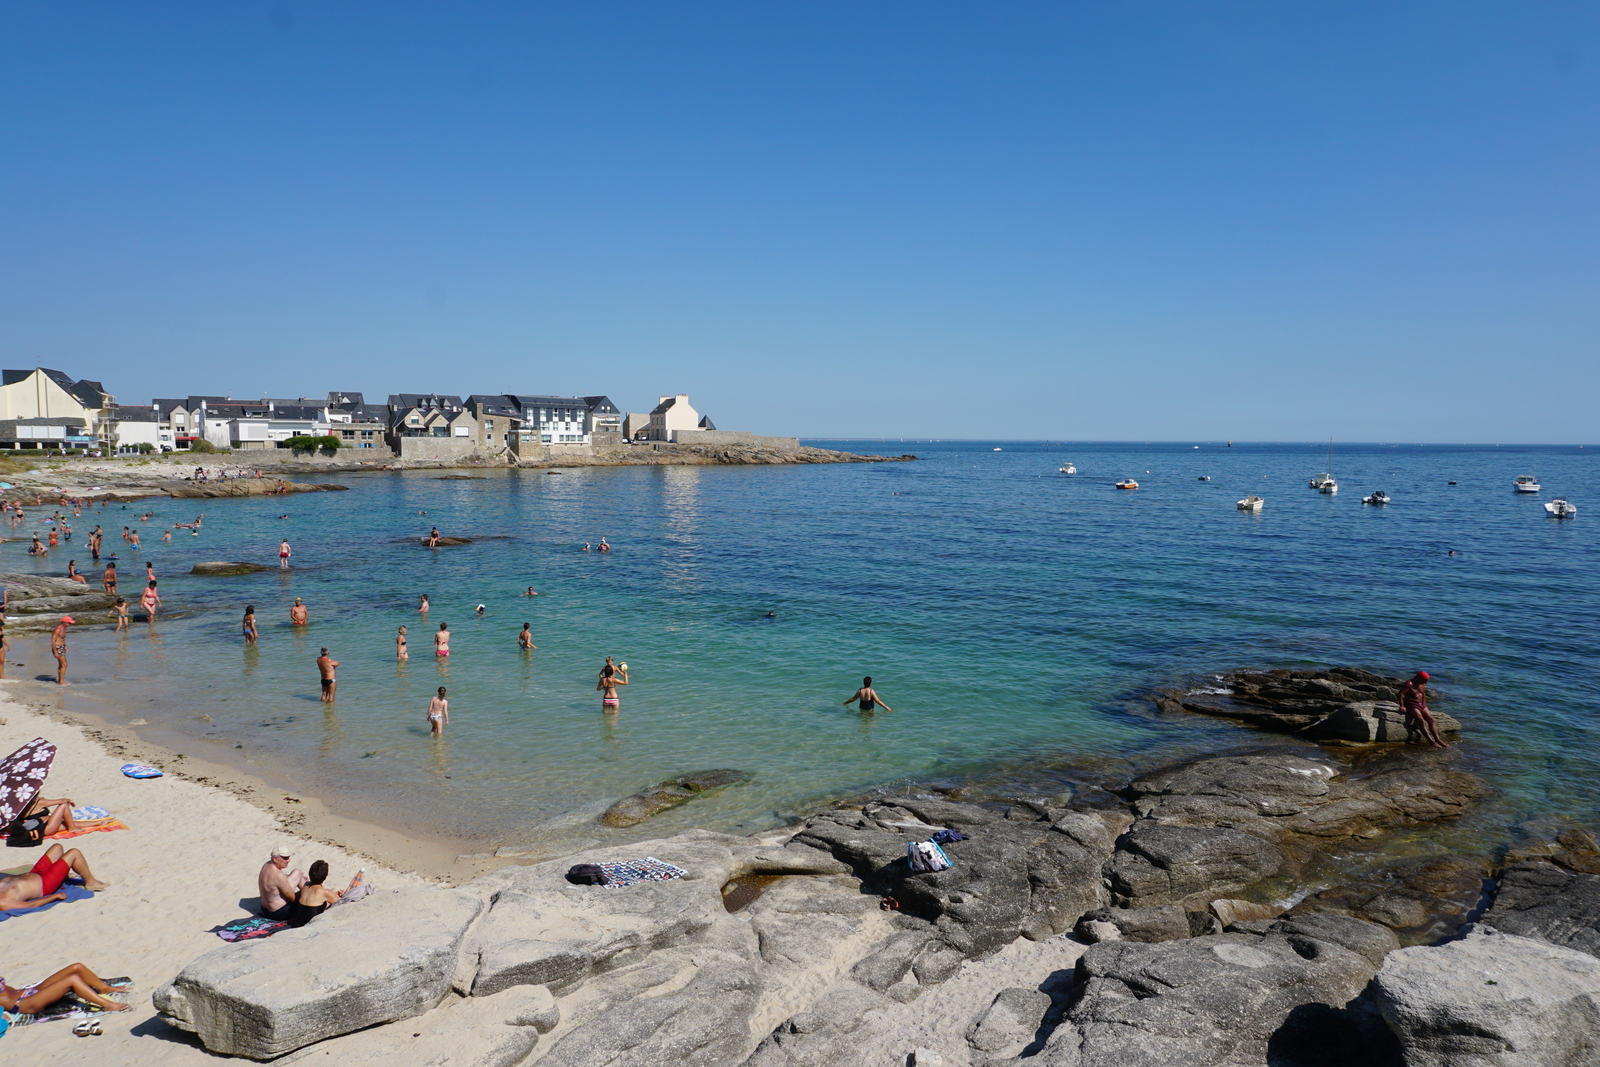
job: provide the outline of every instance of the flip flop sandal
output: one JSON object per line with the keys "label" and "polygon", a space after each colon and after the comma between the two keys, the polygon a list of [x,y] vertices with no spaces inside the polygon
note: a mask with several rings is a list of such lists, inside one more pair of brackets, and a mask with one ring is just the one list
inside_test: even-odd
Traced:
{"label": "flip flop sandal", "polygon": [[98,1020],[87,1020],[76,1025],[73,1030],[74,1035],[82,1037],[103,1035],[103,1030]]}
{"label": "flip flop sandal", "polygon": [[900,905],[896,898],[886,895],[880,900],[880,909],[885,911],[890,910],[900,910]]}

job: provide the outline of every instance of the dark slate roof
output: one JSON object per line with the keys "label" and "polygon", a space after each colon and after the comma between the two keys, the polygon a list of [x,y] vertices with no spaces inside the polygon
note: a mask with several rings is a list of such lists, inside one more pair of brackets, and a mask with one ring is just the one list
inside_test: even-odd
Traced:
{"label": "dark slate roof", "polygon": [[521,418],[521,411],[514,400],[510,395],[500,394],[473,394],[467,398],[469,406],[476,407],[487,413],[503,417]]}
{"label": "dark slate roof", "polygon": [[464,406],[461,397],[451,394],[442,394],[400,393],[389,395],[387,405],[391,410],[406,408],[461,410]]}
{"label": "dark slate roof", "polygon": [[330,391],[327,395],[327,405],[347,411],[352,409],[365,406],[363,392]]}
{"label": "dark slate roof", "polygon": [[[100,383],[87,380],[75,382],[66,374],[57,370],[46,368],[37,368],[38,372],[45,375],[86,407],[98,409],[103,406],[104,390]],[[19,370],[10,369],[0,371],[0,384],[9,385],[24,381],[36,371],[24,369]]]}
{"label": "dark slate roof", "polygon": [[703,416],[698,425],[699,429],[713,431],[717,429],[708,416]]}
{"label": "dark slate roof", "polygon": [[138,406],[140,407],[117,407],[115,417],[119,422],[161,422],[161,415],[154,409],[150,407]]}
{"label": "dark slate roof", "polygon": [[310,420],[318,419],[322,415],[324,408],[320,405],[310,404],[304,405],[279,402],[274,402],[274,408],[270,417],[287,419]]}
{"label": "dark slate roof", "polygon": [[190,395],[184,402],[182,406],[191,411],[197,410],[203,402],[208,408],[220,405],[234,403],[228,396]]}
{"label": "dark slate roof", "polygon": [[621,414],[621,412],[607,396],[587,396],[582,398],[592,413],[599,415]]}
{"label": "dark slate roof", "polygon": [[583,398],[546,395],[515,395],[510,397],[521,409],[557,407],[575,409],[587,409],[587,403]]}
{"label": "dark slate roof", "polygon": [[672,396],[662,399],[650,413],[652,415],[663,415],[667,413],[669,409],[675,405],[676,401],[676,396]]}

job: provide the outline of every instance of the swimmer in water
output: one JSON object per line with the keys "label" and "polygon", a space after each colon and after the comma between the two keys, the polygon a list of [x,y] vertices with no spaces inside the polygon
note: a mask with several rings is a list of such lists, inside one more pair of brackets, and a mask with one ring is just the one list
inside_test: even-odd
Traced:
{"label": "swimmer in water", "polygon": [[482,616],[486,614],[486,606],[481,603],[475,608],[475,615]]}
{"label": "swimmer in water", "polygon": [[617,713],[620,709],[620,702],[615,689],[619,685],[627,685],[628,681],[609,662],[602,668],[597,687],[602,693],[602,711],[608,713]]}
{"label": "swimmer in water", "polygon": [[420,602],[418,612],[426,615],[430,609],[428,595],[424,594],[420,596]]}
{"label": "swimmer in water", "polygon": [[449,722],[449,706],[446,697],[446,687],[440,685],[436,697],[431,699],[427,712],[427,720],[430,725],[431,735],[436,738],[442,737],[443,726]]}
{"label": "swimmer in water", "polygon": [[304,606],[301,598],[296,597],[290,612],[291,622],[292,625],[304,625],[308,624],[308,609]]}
{"label": "swimmer in water", "polygon": [[841,705],[846,706],[853,702],[858,702],[860,712],[871,712],[879,708],[885,711],[893,711],[888,705],[884,703],[872,687],[872,678],[868,676],[863,678],[862,687]]}
{"label": "swimmer in water", "polygon": [[530,596],[534,596],[539,595],[532,586],[528,586],[527,590],[525,595]]}
{"label": "swimmer in water", "polygon": [[399,627],[396,642],[397,660],[403,661],[409,659],[407,636],[407,628],[403,625]]}
{"label": "swimmer in water", "polygon": [[531,634],[531,624],[525,622],[522,629],[518,635],[518,644],[521,649],[535,649],[538,647],[533,644]]}
{"label": "swimmer in water", "polygon": [[257,644],[257,628],[253,605],[247,605],[242,620],[242,632],[246,645],[253,645]]}
{"label": "swimmer in water", "polygon": [[450,656],[450,635],[446,623],[440,622],[438,631],[434,636],[436,647],[436,656],[442,658]]}

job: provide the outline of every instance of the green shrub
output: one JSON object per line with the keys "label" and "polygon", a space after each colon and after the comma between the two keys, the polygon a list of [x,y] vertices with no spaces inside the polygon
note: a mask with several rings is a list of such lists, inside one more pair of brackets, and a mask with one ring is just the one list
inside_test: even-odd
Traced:
{"label": "green shrub", "polygon": [[152,454],[155,450],[155,446],[147,442],[141,442],[138,446],[138,452],[143,455],[147,455]]}
{"label": "green shrub", "polygon": [[331,455],[341,447],[341,440],[335,435],[312,436],[307,435],[292,437],[280,443],[280,447],[286,447],[298,452],[312,452],[319,451]]}
{"label": "green shrub", "polygon": [[198,438],[190,443],[189,451],[193,453],[200,453],[205,454],[214,453],[218,450],[209,440],[202,438]]}

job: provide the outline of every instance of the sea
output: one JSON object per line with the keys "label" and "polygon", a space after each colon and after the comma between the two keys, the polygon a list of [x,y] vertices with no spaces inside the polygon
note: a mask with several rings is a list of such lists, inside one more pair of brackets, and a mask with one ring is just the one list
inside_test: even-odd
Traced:
{"label": "sea", "polygon": [[[1600,603],[1600,449],[1530,446],[1333,444],[1334,496],[1307,487],[1329,464],[1329,444],[892,441],[806,441],[809,445],[916,459],[881,463],[370,472],[337,475],[350,491],[239,499],[141,501],[72,519],[75,541],[36,561],[15,541],[0,546],[1,570],[63,574],[69,557],[93,575],[83,538],[99,522],[135,597],[150,561],[165,605],[156,623],[73,633],[74,690],[176,750],[272,775],[350,815],[459,842],[462,850],[516,848],[537,856],[699,826],[744,833],[782,824],[819,805],[870,791],[922,790],[980,782],[989,793],[1062,800],[1083,788],[1084,773],[1129,772],[1182,755],[1261,743],[1268,737],[1223,721],[1156,715],[1146,697],[1154,687],[1210,688],[1221,670],[1353,665],[1393,674],[1430,671],[1437,704],[1466,724],[1459,752],[1496,790],[1471,832],[1493,840],[1532,820],[1592,817],[1600,800],[1600,686],[1596,613]],[[606,829],[597,819],[617,799],[688,771],[747,770],[753,778],[627,830]],[[596,675],[608,654],[630,667],[617,714],[603,714]],[[237,577],[190,576],[197,561],[256,561],[275,569]],[[336,703],[321,704],[315,660],[323,646],[339,663]],[[452,717],[442,739],[430,738],[424,709],[444,685]],[[867,675],[889,708],[866,714],[844,703]],[[1576,519],[1549,518],[1541,503],[1563,494],[1580,508]],[[259,644],[244,644],[239,623],[247,603],[259,618]],[[472,543],[427,549],[420,540],[433,527]],[[449,659],[434,657],[432,634],[443,621],[453,634]],[[1536,497],[1511,490],[1524,473],[1544,483]],[[132,551],[118,538],[124,524],[139,529],[144,547]],[[310,608],[309,626],[289,625],[295,596]],[[398,627],[409,627],[410,660],[394,655]],[[279,539],[292,542],[292,568],[276,570]],[[1366,507],[1361,497],[1381,488],[1393,503]],[[199,533],[164,530],[204,514]],[[1265,499],[1255,514],[1235,507],[1248,494]],[[518,650],[524,622],[538,649]]]}

